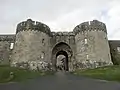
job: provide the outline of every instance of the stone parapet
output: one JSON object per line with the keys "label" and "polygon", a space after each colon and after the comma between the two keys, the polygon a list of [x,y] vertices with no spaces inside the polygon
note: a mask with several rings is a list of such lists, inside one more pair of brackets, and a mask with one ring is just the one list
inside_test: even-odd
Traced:
{"label": "stone parapet", "polygon": [[15,40],[15,35],[0,35],[0,41],[7,41],[14,42]]}
{"label": "stone parapet", "polygon": [[106,26],[104,23],[97,20],[93,20],[93,21],[84,22],[76,26],[73,30],[74,33],[76,34],[80,32],[89,31],[103,31],[107,33]]}
{"label": "stone parapet", "polygon": [[20,32],[21,31],[27,31],[25,30],[29,31],[28,30],[40,31],[45,33],[49,35],[51,35],[51,33],[50,28],[46,25],[40,22],[34,21],[30,20],[32,19],[27,19],[27,21],[24,21],[18,24],[17,27],[16,33]]}
{"label": "stone parapet", "polygon": [[52,34],[51,32],[52,36],[75,36],[74,32],[52,32]]}

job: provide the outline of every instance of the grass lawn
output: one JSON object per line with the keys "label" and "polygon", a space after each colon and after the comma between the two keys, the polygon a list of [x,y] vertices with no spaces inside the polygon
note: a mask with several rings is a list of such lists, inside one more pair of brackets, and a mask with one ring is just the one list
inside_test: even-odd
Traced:
{"label": "grass lawn", "polygon": [[88,69],[83,71],[77,70],[75,72],[71,72],[74,74],[84,76],[90,77],[98,79],[106,80],[113,81],[120,81],[120,66],[116,65],[114,66],[108,66],[94,69]]}
{"label": "grass lawn", "polygon": [[[20,69],[12,67],[6,66],[1,66],[0,64],[0,83],[13,82],[19,82],[34,78],[45,75],[52,74],[54,73],[52,72],[42,72],[38,71],[40,72],[36,71],[32,71],[23,69]],[[14,74],[13,78],[10,78],[10,72],[13,72]]]}

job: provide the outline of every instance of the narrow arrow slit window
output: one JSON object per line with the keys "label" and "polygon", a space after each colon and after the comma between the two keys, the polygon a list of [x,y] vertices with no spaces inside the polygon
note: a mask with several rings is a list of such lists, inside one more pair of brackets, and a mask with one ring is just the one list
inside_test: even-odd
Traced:
{"label": "narrow arrow slit window", "polygon": [[10,43],[10,49],[13,49],[14,45],[14,43]]}

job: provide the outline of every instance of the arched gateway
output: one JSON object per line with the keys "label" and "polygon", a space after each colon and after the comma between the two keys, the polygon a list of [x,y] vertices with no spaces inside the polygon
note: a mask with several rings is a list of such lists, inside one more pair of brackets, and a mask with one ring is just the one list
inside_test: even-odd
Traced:
{"label": "arched gateway", "polygon": [[[60,64],[63,68],[63,70],[68,71],[73,71],[77,69],[95,68],[104,66],[109,65],[113,62],[111,62],[111,57],[109,47],[107,36],[107,32],[106,25],[98,20],[94,20],[89,22],[84,22],[78,25],[70,32],[51,32],[50,28],[46,24],[29,19],[26,21],[20,22],[17,26],[15,38],[14,37],[2,36],[0,37],[1,45],[0,50],[5,51],[2,56],[0,55],[2,62],[6,63],[6,57],[9,58],[9,52],[10,54],[10,65],[13,66],[23,67],[26,68],[26,63],[31,70],[39,70],[47,70],[51,69],[51,64],[53,68],[53,69],[58,70]],[[9,49],[10,43],[14,43],[14,46],[12,50]],[[65,58],[59,59],[57,58],[61,55],[65,56],[63,57]],[[57,62],[62,61],[62,65]],[[13,40],[11,41],[8,40]],[[3,45],[8,45],[6,46]]]}
{"label": "arched gateway", "polygon": [[59,42],[61,43],[56,44],[52,50],[52,60],[51,58],[53,67],[54,70],[59,70],[60,68],[59,64],[58,66],[57,63],[58,62],[57,58],[59,55],[63,55],[66,57],[64,58],[63,58],[61,62],[62,62],[62,70],[69,71],[69,62],[72,56],[72,51],[71,47],[67,44],[63,42]]}

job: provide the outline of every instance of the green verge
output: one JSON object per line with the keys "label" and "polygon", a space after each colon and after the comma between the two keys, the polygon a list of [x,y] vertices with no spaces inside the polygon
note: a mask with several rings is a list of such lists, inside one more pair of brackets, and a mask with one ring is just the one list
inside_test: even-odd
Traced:
{"label": "green verge", "polygon": [[[7,66],[3,65],[0,65],[0,83],[13,82],[20,82],[28,80],[34,78],[47,75],[51,75],[55,73],[54,72],[46,71],[47,72],[37,71],[32,71],[24,69],[17,68],[8,66],[6,65]],[[12,79],[10,76],[10,72],[13,72],[14,73]]]}
{"label": "green verge", "polygon": [[94,69],[81,70],[77,70],[73,72],[72,73],[76,75],[84,76],[93,78],[105,80],[112,81],[119,81],[120,83],[120,66],[118,65],[114,65],[116,66],[110,66],[102,67]]}

